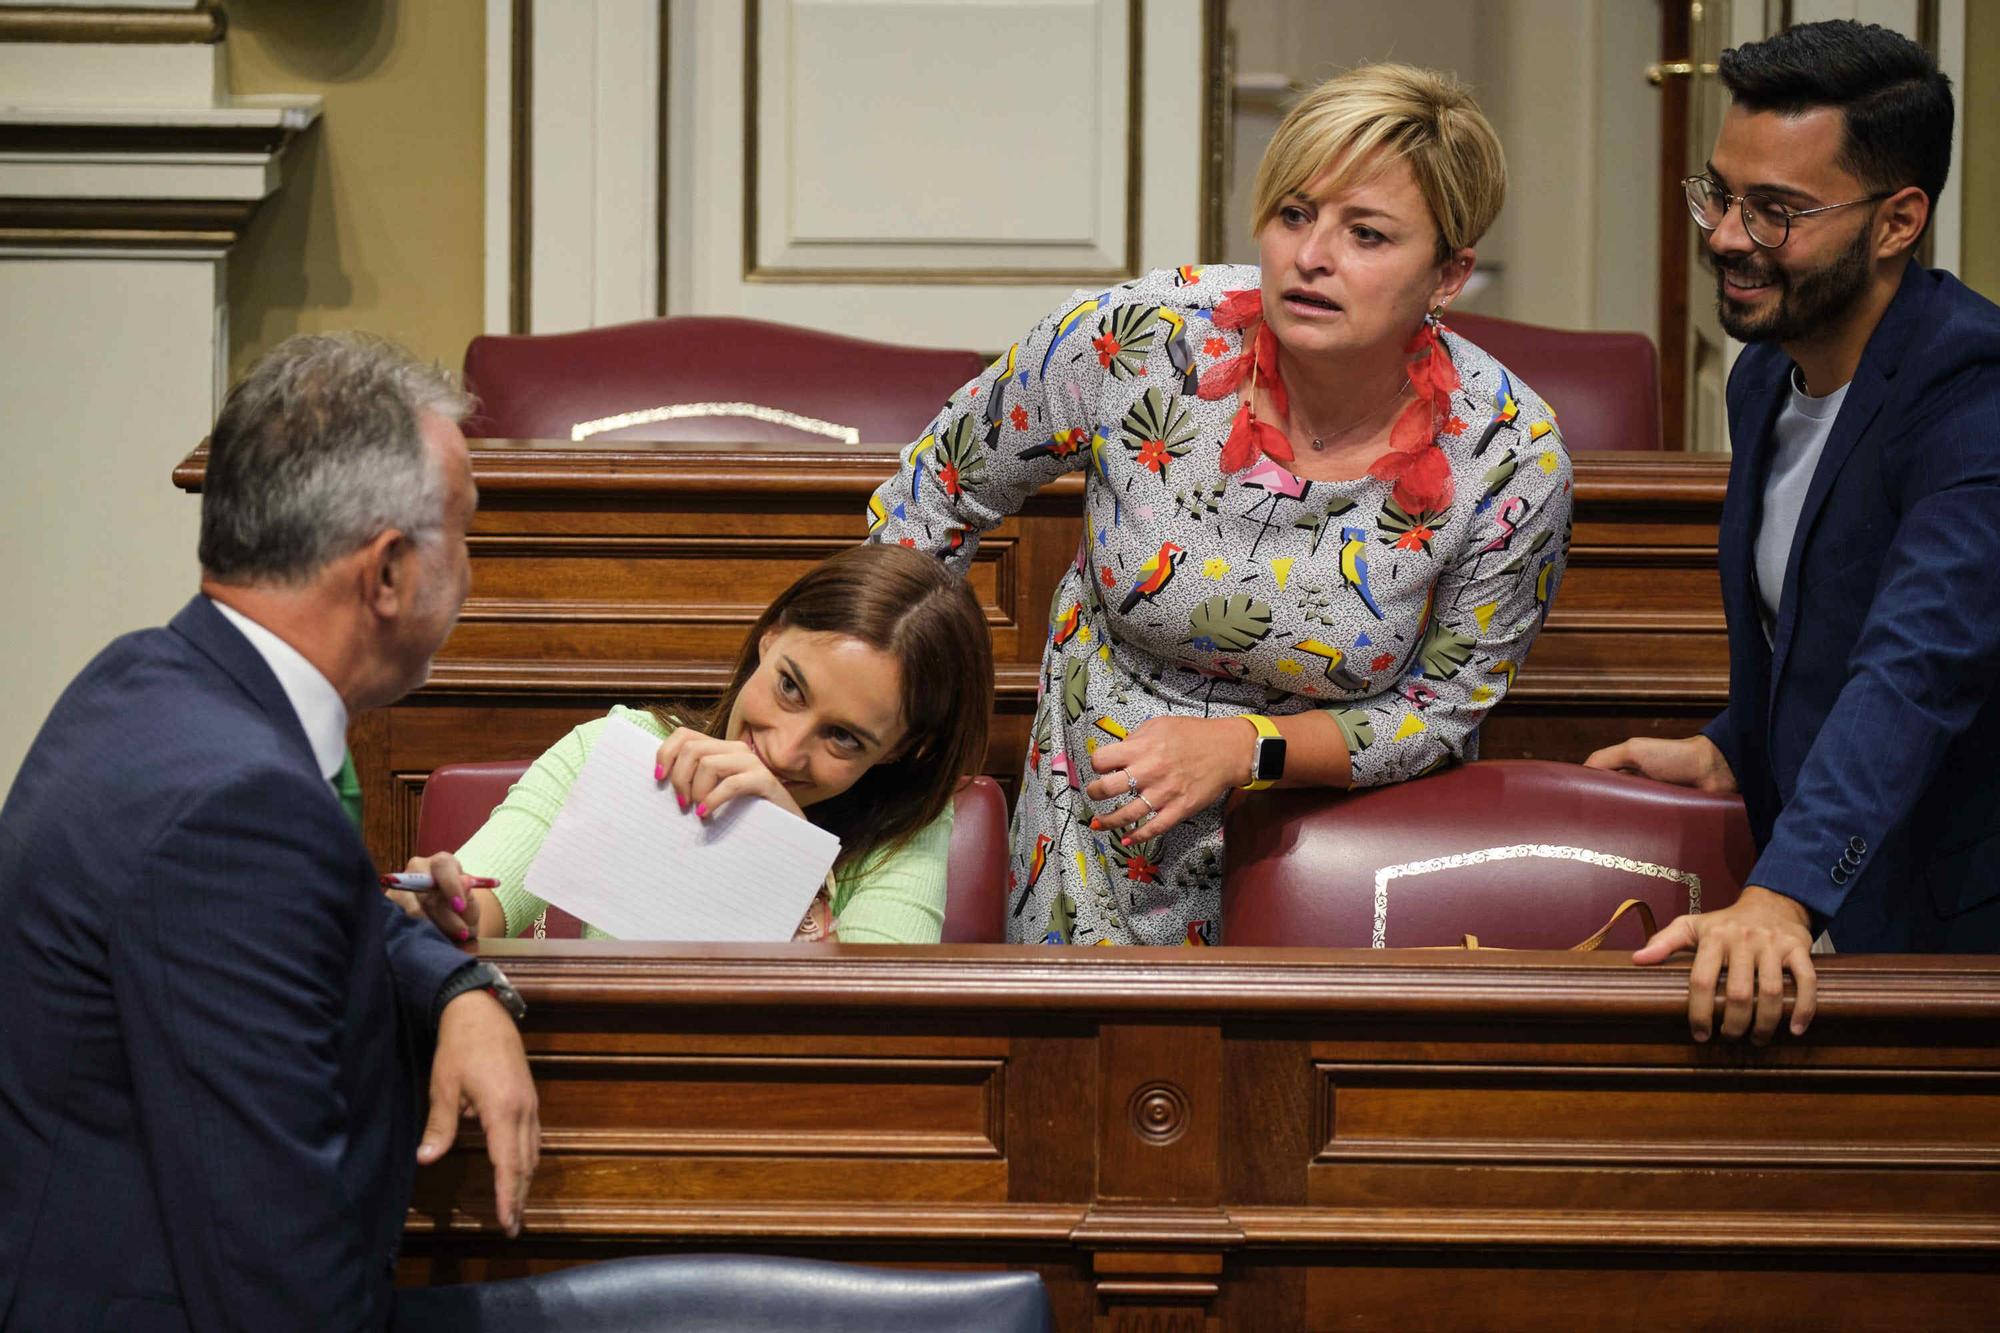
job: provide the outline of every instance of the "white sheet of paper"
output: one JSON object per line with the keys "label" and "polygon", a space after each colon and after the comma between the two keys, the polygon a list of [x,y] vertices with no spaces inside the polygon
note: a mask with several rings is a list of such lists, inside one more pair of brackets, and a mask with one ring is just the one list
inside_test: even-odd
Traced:
{"label": "white sheet of paper", "polygon": [[839,838],[764,800],[738,797],[705,820],[680,809],[671,787],[652,778],[658,739],[633,723],[615,717],[606,723],[527,873],[528,891],[622,940],[778,942],[791,939],[839,851]]}

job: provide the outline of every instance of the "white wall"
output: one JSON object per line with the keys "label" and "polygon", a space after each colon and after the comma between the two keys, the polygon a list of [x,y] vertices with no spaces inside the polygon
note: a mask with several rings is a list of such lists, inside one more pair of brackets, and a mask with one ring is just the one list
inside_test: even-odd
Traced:
{"label": "white wall", "polygon": [[[0,121],[55,130],[45,141],[0,154],[0,198],[63,209],[15,216],[0,238],[0,521],[0,670],[0,791],[10,788],[27,748],[67,681],[114,636],[166,621],[197,588],[198,501],[172,486],[171,470],[209,431],[227,361],[223,256],[257,203],[278,187],[278,146],[319,116],[317,97],[221,98],[215,91],[220,52],[208,44],[0,41]],[[194,8],[192,0],[152,6]]]}
{"label": "white wall", "polygon": [[214,411],[219,262],[213,259],[157,260],[0,258],[0,310],[35,314],[0,320],[0,460],[9,488],[0,533],[0,622],[0,682],[8,700],[0,715],[0,789],[10,786],[22,755],[68,680],[114,636],[136,628],[163,623],[196,589],[197,500],[170,485],[171,468],[205,435]]}

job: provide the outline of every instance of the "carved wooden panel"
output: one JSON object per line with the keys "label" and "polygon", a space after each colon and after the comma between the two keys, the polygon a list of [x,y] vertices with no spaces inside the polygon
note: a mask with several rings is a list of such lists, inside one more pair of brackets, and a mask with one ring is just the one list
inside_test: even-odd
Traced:
{"label": "carved wooden panel", "polygon": [[[763,281],[1114,281],[1138,273],[1144,100],[1140,6],[1132,0],[1044,0],[1028,6],[1001,0],[946,6],[887,5],[859,0],[760,0],[745,6],[745,275]],[[914,77],[940,93],[924,115],[912,116],[904,86]],[[974,189],[943,188],[936,163],[961,163],[980,184]],[[1035,115],[1021,114],[1019,92],[1034,88]],[[816,76],[827,67],[844,71],[839,80]]]}
{"label": "carved wooden panel", "polygon": [[655,946],[507,941],[488,945],[530,1003],[524,1034],[540,1089],[545,1151],[517,1241],[490,1230],[491,1176],[475,1134],[420,1176],[400,1273],[406,1283],[504,1276],[617,1255],[726,1247],[886,1264],[1032,1268],[1048,1282],[1059,1329],[1627,1328],[1639,1310],[1656,1327],[1837,1327],[1887,1316],[1910,1328],[1982,1326],[2000,1298],[1999,958],[1828,957],[1812,1033],[1761,1049],[1686,1039],[1686,962],[1649,970],[1603,954],[1448,955],[1382,951]]}
{"label": "carved wooden panel", "polygon": [[[1425,1064],[1408,1065],[1322,1064],[1324,1139],[1314,1164],[1450,1160],[1526,1166],[1587,1166],[1640,1162],[1662,1169],[1706,1171],[1766,1166],[1777,1156],[1788,1166],[2000,1168],[2000,1077],[1985,1071],[1891,1072],[1849,1069],[1694,1069],[1639,1066],[1578,1068]],[[1869,1113],[1860,1124],[1851,1113],[1859,1108]]]}

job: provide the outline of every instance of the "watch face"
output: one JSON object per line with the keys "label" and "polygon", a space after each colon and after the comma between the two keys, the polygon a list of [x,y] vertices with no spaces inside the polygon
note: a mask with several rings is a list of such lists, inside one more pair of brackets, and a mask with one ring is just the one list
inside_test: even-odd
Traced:
{"label": "watch face", "polygon": [[1281,737],[1261,737],[1258,742],[1256,761],[1256,781],[1271,781],[1282,777],[1284,772],[1286,748],[1286,740]]}
{"label": "watch face", "polygon": [[479,966],[483,972],[486,986],[517,1021],[525,1016],[526,1007],[518,993],[499,968],[482,962]]}

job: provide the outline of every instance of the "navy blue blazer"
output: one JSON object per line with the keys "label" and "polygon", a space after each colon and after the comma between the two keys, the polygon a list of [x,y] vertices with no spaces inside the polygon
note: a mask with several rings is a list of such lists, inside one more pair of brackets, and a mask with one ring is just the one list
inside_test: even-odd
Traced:
{"label": "navy blue blazer", "polygon": [[1746,348],[1730,376],[1727,405],[1735,451],[1718,540],[1731,669],[1729,708],[1705,729],[1735,772],[1761,854],[1750,881],[1803,902],[1841,951],[2000,951],[2000,653],[2000,310],[1948,274],[1912,265],[1867,345],[1811,481],[1789,557],[1772,643],[1767,646],[1759,616],[1753,550],[1772,450],[1772,428],[1788,391],[1793,364],[1775,344]]}
{"label": "navy blue blazer", "polygon": [[254,648],[205,598],[196,597],[168,626],[117,639],[72,682],[39,732],[0,816],[0,1325],[8,1330],[381,1327],[412,1182],[433,1002],[444,979],[468,960],[430,927],[407,919],[380,895],[367,851],[321,773],[286,694]]}

